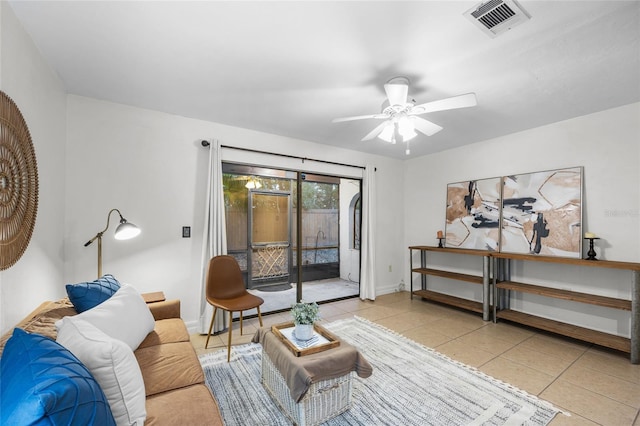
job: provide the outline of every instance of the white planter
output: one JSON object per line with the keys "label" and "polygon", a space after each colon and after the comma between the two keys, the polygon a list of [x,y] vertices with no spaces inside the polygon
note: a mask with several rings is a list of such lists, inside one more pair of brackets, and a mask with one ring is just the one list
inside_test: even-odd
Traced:
{"label": "white planter", "polygon": [[313,324],[296,324],[294,332],[296,339],[304,341],[308,340],[312,338],[314,334],[314,329]]}

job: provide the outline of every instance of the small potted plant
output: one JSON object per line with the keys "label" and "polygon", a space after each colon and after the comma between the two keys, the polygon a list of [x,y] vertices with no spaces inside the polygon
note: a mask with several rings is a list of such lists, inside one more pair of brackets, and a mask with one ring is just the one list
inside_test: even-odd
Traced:
{"label": "small potted plant", "polygon": [[308,340],[312,338],[314,333],[314,322],[320,319],[319,308],[318,304],[316,302],[310,303],[302,301],[301,302],[293,304],[291,308],[291,313],[293,317],[295,326],[294,334],[296,339],[301,340]]}

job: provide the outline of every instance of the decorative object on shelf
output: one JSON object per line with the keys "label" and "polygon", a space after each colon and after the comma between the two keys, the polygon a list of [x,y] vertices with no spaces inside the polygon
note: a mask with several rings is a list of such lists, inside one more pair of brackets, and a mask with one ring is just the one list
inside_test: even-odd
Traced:
{"label": "decorative object on shelf", "polygon": [[0,246],[0,270],[8,269],[16,263],[24,253],[30,241],[36,221],[38,202],[38,174],[34,146],[27,126],[23,116],[13,100],[0,90]]}
{"label": "decorative object on shelf", "polygon": [[582,240],[580,233],[582,210],[582,167],[536,172],[503,177],[502,211],[500,252],[576,258],[581,258],[582,250],[581,246]]}
{"label": "decorative object on shelf", "polygon": [[589,249],[587,253],[587,258],[584,260],[598,260],[596,257],[596,253],[594,249],[594,240],[599,239],[601,239],[595,235],[596,234],[590,232],[586,232],[584,235],[585,239],[589,240]]}
{"label": "decorative object on shelf", "polygon": [[309,303],[302,301],[292,305],[291,309],[291,313],[294,320],[295,328],[294,333],[296,339],[304,341],[312,338],[314,334],[314,322],[320,319],[319,308],[318,304],[315,302]]}
{"label": "decorative object on shelf", "polygon": [[445,241],[447,247],[499,251],[501,192],[501,177],[484,179],[447,184],[447,191]]}
{"label": "decorative object on shelf", "polygon": [[85,247],[89,246],[93,241],[98,240],[98,278],[102,277],[102,236],[107,230],[109,226],[110,217],[113,212],[117,212],[120,217],[120,223],[117,227],[114,234],[115,239],[120,240],[125,240],[133,238],[139,235],[141,231],[137,226],[125,220],[119,210],[114,208],[109,211],[107,218],[107,223],[104,229],[96,234],[93,238],[84,244]]}
{"label": "decorative object on shelf", "polygon": [[439,248],[443,248],[444,247],[442,242],[443,238],[444,240],[443,233],[440,229],[438,232],[437,230],[437,238],[439,241],[438,246]]}

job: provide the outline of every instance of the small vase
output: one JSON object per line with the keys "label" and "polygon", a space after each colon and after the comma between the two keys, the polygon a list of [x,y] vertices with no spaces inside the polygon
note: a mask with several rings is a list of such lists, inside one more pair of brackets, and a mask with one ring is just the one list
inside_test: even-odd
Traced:
{"label": "small vase", "polygon": [[314,334],[314,328],[313,324],[296,324],[295,327],[294,333],[297,340],[305,341],[311,339]]}

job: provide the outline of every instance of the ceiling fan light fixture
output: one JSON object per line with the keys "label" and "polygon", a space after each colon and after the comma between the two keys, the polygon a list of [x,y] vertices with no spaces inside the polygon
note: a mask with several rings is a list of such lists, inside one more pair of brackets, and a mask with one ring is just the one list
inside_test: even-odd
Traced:
{"label": "ceiling fan light fixture", "polygon": [[405,115],[399,118],[398,125],[399,133],[404,137],[402,138],[406,141],[415,137],[417,134],[415,131],[415,126],[412,119]]}
{"label": "ceiling fan light fixture", "polygon": [[[408,96],[408,88],[409,80],[405,77],[393,77],[384,86],[387,98],[382,104],[381,113],[355,116],[332,119],[334,123],[366,119],[384,120],[360,140],[367,141],[378,138],[392,144],[398,141],[406,143],[418,136],[418,132],[427,136],[431,136],[441,131],[444,127],[418,116],[431,112],[442,111],[477,106],[477,101],[475,93],[468,93],[416,105],[416,101]],[[407,143],[406,152],[408,156],[410,152]],[[514,1],[512,0],[489,0],[493,1]]]}
{"label": "ceiling fan light fixture", "polygon": [[419,134],[412,128],[407,131],[403,132],[401,132],[401,134],[403,137],[403,141],[406,142],[415,138]]}
{"label": "ceiling fan light fixture", "polygon": [[394,131],[394,127],[393,123],[389,122],[384,128],[382,132],[378,135],[378,138],[390,143],[395,143]]}
{"label": "ceiling fan light fixture", "polygon": [[402,137],[402,141],[406,142],[416,137],[418,134],[415,130],[412,120],[408,117],[403,117],[396,121],[389,121],[389,122],[378,136],[381,139],[387,142],[394,144],[396,143],[396,127],[398,135]]}

